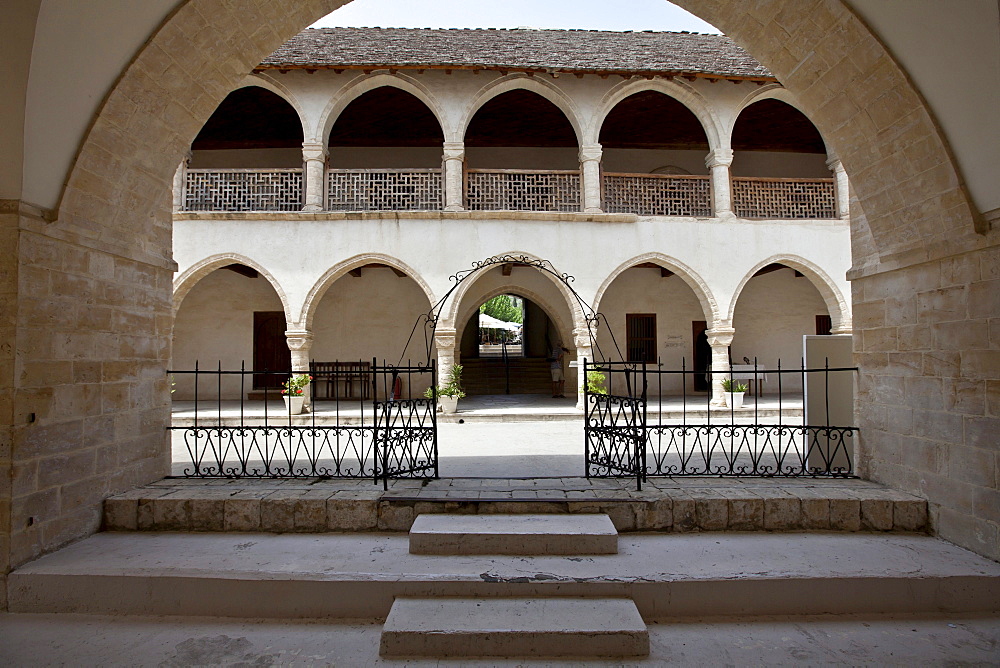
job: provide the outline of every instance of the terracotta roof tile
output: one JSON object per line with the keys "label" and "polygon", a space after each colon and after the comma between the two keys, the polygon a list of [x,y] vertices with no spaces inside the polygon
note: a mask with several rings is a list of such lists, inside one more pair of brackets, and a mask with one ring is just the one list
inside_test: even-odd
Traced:
{"label": "terracotta roof tile", "polygon": [[261,68],[350,67],[448,67],[584,72],[672,73],[711,74],[741,78],[773,78],[772,74],[728,37],[693,33],[515,29],[452,29],[444,30],[389,28],[322,28],[306,30],[291,39],[261,63]]}

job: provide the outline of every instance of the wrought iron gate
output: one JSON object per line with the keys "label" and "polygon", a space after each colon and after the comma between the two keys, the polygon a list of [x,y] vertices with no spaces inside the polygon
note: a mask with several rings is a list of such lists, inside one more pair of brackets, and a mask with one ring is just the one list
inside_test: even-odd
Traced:
{"label": "wrought iron gate", "polygon": [[[437,478],[439,474],[436,406],[436,369],[433,359],[428,365],[406,366],[374,365],[372,378],[375,422],[373,440],[375,451],[375,480],[381,479],[386,490],[390,478]],[[408,389],[427,385],[430,389],[423,397],[414,397]]]}
{"label": "wrought iron gate", "polygon": [[[635,477],[639,490],[645,477],[646,463],[646,382],[645,363],[589,363],[585,359],[583,369],[585,384],[585,462],[588,477]],[[621,375],[625,379],[623,395],[594,391],[591,383],[586,381],[594,373],[603,374],[613,372]]]}

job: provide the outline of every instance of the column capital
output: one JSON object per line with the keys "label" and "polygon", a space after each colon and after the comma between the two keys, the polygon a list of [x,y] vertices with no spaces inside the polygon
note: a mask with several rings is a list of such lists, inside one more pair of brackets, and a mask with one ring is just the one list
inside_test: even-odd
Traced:
{"label": "column capital", "polygon": [[730,327],[719,327],[706,330],[705,333],[710,346],[730,346],[735,334],[735,329]]}
{"label": "column capital", "polygon": [[290,350],[300,351],[309,348],[313,340],[313,334],[307,330],[286,330],[285,333],[287,344]]}
{"label": "column capital", "polygon": [[711,149],[706,156],[705,161],[706,167],[710,169],[719,166],[731,166],[734,157],[734,153],[732,149],[725,148]]}
{"label": "column capital", "polygon": [[443,143],[443,154],[445,160],[465,160],[465,146],[464,142],[446,142]]}
{"label": "column capital", "polygon": [[579,154],[579,162],[595,161],[599,161],[602,159],[603,149],[602,144],[588,144],[580,147]]}
{"label": "column capital", "polygon": [[302,146],[303,156],[303,160],[325,160],[328,155],[328,150],[325,144],[321,143],[308,143],[304,142]]}
{"label": "column capital", "polygon": [[826,160],[826,164],[830,171],[834,172],[843,171],[844,169],[841,160],[835,156],[831,156]]}
{"label": "column capital", "polygon": [[453,328],[437,328],[434,332],[434,344],[439,350],[443,349],[447,350],[455,348],[457,341],[457,331]]}

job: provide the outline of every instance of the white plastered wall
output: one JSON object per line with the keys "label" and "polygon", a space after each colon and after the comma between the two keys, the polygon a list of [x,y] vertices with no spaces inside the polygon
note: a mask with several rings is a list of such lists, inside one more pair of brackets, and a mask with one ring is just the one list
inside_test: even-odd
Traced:
{"label": "white plastered wall", "polygon": [[[802,336],[816,334],[816,315],[829,315],[827,307],[820,294],[806,276],[796,276],[792,269],[786,268],[751,278],[745,285],[737,300],[733,325],[736,331],[730,350],[733,363],[742,365],[744,357],[757,361],[761,368],[776,369],[780,359],[782,369],[800,369],[803,347]],[[782,374],[782,390],[798,391],[802,388],[801,377],[795,374]],[[772,373],[764,390],[765,394],[777,392],[777,377]]]}
{"label": "white plastered wall", "polygon": [[[626,314],[656,314],[656,353],[664,370],[680,370],[684,361],[688,370],[693,369],[693,321],[711,321],[710,315],[704,313],[700,302],[691,288],[677,275],[663,277],[659,268],[636,267],[622,272],[610,285],[601,299],[600,311],[606,317],[615,339],[602,324],[598,334],[598,342],[605,356],[614,361],[618,360],[618,352],[627,357]],[[682,390],[680,375],[664,377],[661,385],[654,382],[648,389],[649,395],[667,395],[680,394]],[[693,378],[687,376],[687,392],[694,391]],[[623,388],[612,387],[613,392]]]}

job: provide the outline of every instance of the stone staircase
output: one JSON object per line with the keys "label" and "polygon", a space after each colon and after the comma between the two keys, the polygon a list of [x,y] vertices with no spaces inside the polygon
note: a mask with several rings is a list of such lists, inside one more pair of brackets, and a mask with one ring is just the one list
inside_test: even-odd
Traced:
{"label": "stone staircase", "polygon": [[[634,602],[629,597],[588,596],[584,597],[399,597],[394,601],[381,634],[380,655],[392,657],[429,656],[469,658],[487,656],[550,657],[632,657],[649,655],[649,639],[646,626]],[[419,515],[409,533],[409,553],[445,556],[476,555],[566,556],[611,555],[618,553],[618,534],[608,515]]]}
{"label": "stone staircase", "polygon": [[364,481],[335,483],[336,489],[321,489],[328,481],[215,481],[169,480],[106,501],[105,531],[20,567],[8,576],[10,612],[335,620],[384,619],[379,648],[384,657],[604,657],[611,662],[650,653],[647,625],[697,618],[703,626],[767,616],[834,615],[963,615],[1000,613],[1000,565],[926,534],[926,502],[864,481],[661,481],[638,492],[617,481],[444,479],[436,481],[399,481],[387,493]]}
{"label": "stone staircase", "polygon": [[[462,382],[464,391],[470,395],[491,395],[506,394],[507,384],[504,359],[500,358],[462,358],[463,369]],[[552,389],[549,362],[543,358],[508,357],[510,386],[510,394],[551,394]]]}

